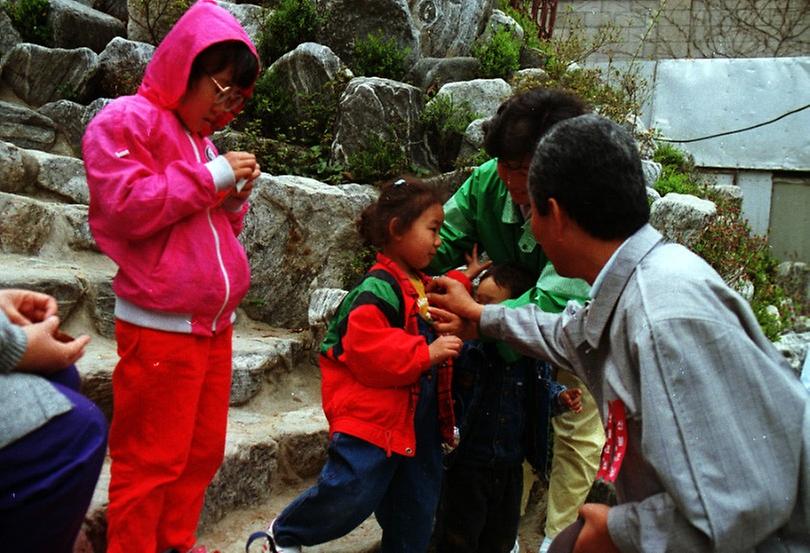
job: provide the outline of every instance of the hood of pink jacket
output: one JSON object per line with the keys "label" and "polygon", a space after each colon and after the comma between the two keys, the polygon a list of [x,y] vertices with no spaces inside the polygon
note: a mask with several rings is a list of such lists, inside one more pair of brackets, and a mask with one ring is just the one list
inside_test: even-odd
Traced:
{"label": "hood of pink jacket", "polygon": [[259,59],[255,46],[238,21],[226,10],[218,6],[214,0],[199,0],[186,11],[160,43],[146,69],[138,94],[144,96],[157,105],[172,110],[176,107],[185,92],[193,61],[205,48],[219,42],[234,40],[247,44],[253,54]]}

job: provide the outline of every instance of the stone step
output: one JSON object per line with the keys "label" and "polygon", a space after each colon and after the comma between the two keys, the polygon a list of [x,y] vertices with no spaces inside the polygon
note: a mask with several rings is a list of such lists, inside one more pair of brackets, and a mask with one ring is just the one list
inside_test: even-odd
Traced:
{"label": "stone step", "polygon": [[[208,489],[200,523],[201,531],[215,527],[219,520],[235,510],[263,504],[277,494],[284,494],[289,485],[312,481],[318,474],[326,458],[327,425],[320,406],[320,383],[318,369],[305,363],[296,366],[294,370],[274,377],[273,386],[266,387],[247,406],[231,407],[229,414],[225,458],[222,465]],[[96,553],[105,551],[107,489],[109,484],[109,458],[102,472],[85,524],[85,533]]]}

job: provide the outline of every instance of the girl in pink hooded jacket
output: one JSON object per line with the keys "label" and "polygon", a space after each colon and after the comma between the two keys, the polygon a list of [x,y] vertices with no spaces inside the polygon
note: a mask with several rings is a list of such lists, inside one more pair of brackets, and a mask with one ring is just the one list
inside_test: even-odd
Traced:
{"label": "girl in pink hooded jacket", "polygon": [[156,49],[137,94],[113,100],[89,125],[82,143],[90,193],[89,223],[97,244],[119,267],[113,283],[119,361],[113,376],[114,413],[110,433],[111,476],[108,513],[108,553],[186,551],[194,546],[196,529],[206,487],[223,460],[231,374],[231,339],[234,311],[249,287],[249,267],[244,249],[238,241],[253,180],[261,174],[253,154],[232,151],[220,156],[207,136],[230,121],[250,95],[260,66],[255,48],[237,20],[211,0],[200,0],[185,13]]}

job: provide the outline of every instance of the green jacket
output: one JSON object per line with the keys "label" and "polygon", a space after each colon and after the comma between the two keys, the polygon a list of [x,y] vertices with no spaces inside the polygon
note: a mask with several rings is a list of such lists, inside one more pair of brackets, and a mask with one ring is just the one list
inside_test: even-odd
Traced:
{"label": "green jacket", "polygon": [[[572,299],[582,303],[589,295],[589,285],[583,280],[560,277],[534,238],[529,219],[524,220],[519,208],[512,200],[506,187],[497,174],[497,159],[491,159],[477,168],[450,199],[444,204],[445,220],[440,232],[441,245],[427,270],[428,274],[440,274],[465,264],[465,253],[471,252],[474,244],[479,244],[479,253],[485,251],[495,264],[516,263],[538,278],[535,287],[518,298],[505,302],[508,306],[515,307],[532,303],[544,311],[557,313],[563,310],[567,302]],[[507,360],[516,358],[517,354],[507,350],[505,345],[499,344],[499,350]]]}

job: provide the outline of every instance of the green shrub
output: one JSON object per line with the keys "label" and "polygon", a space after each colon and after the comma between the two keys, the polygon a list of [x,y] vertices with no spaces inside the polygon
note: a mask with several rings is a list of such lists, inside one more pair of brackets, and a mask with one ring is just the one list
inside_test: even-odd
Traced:
{"label": "green shrub", "polygon": [[263,172],[273,174],[297,175],[310,177],[326,183],[337,184],[344,181],[344,166],[330,161],[330,144],[333,136],[329,132],[323,136],[323,142],[315,145],[304,145],[290,142],[282,135],[277,138],[267,137],[261,130],[260,122],[255,120],[249,122],[239,131],[235,140],[222,146],[221,150],[240,150],[254,152]]}
{"label": "green shrub", "polygon": [[[787,293],[781,284],[776,270],[778,262],[771,253],[767,238],[753,235],[747,222],[741,217],[740,204],[730,200],[701,183],[694,170],[694,163],[691,157],[675,146],[664,143],[658,146],[652,158],[662,164],[662,174],[654,187],[663,195],[669,192],[690,194],[713,201],[717,207],[717,213],[691,249],[706,260],[731,287],[738,288],[744,281],[754,285],[754,294],[750,304],[767,338],[773,340],[794,322],[796,314],[794,306],[802,306],[800,295]],[[781,318],[774,317],[768,310],[769,305],[775,305],[781,312]]]}
{"label": "green shrub", "polygon": [[410,48],[401,48],[393,38],[387,38],[380,33],[369,33],[366,37],[356,40],[353,46],[353,68],[355,75],[372,76],[399,80],[404,76],[406,69],[405,61],[410,53]]}
{"label": "green shrub", "polygon": [[443,94],[435,97],[426,107],[421,115],[421,121],[425,128],[430,149],[435,153],[438,159],[439,166],[442,171],[448,171],[452,169],[465,132],[470,123],[480,116],[470,107],[468,102],[455,103],[449,94]]}
{"label": "green shrub", "polygon": [[304,42],[317,42],[319,28],[321,24],[321,18],[318,13],[315,3],[311,0],[281,0],[280,5],[265,18],[258,40],[258,49],[264,65],[268,66],[275,60]]}
{"label": "green shrub", "polygon": [[50,12],[50,4],[48,0],[9,0],[3,6],[14,27],[20,34],[24,41],[49,47],[53,42],[53,31],[48,21],[48,16]]}
{"label": "green shrub", "polygon": [[482,75],[486,78],[507,78],[519,68],[521,43],[507,28],[500,28],[491,35],[489,40],[477,43],[473,46],[472,55],[479,60]]}
{"label": "green shrub", "polygon": [[365,149],[350,155],[348,159],[349,175],[355,182],[368,183],[377,182],[401,173],[407,168],[408,164],[407,156],[401,146],[394,140],[387,139],[371,133]]}

